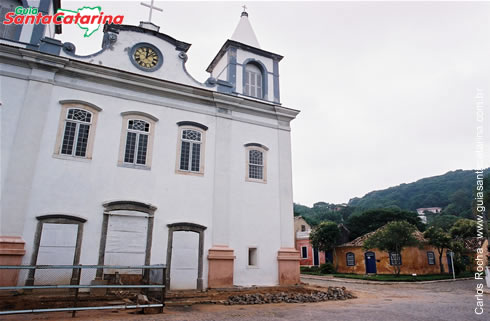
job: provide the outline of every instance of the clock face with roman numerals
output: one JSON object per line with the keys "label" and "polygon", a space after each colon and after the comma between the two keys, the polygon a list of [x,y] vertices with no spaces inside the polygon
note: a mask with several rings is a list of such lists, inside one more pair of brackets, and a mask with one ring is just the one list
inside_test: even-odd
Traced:
{"label": "clock face with roman numerals", "polygon": [[147,44],[140,44],[133,47],[131,51],[131,59],[134,65],[140,69],[146,71],[153,71],[159,68],[162,63],[163,57],[160,51],[155,47],[151,45]]}

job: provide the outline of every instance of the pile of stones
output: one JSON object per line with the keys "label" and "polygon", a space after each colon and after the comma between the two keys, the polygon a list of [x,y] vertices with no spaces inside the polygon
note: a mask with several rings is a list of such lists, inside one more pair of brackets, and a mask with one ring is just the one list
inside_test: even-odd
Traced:
{"label": "pile of stones", "polygon": [[319,302],[330,300],[343,300],[355,298],[353,294],[347,291],[345,287],[328,287],[328,291],[316,291],[312,290],[311,293],[287,293],[283,292],[277,293],[253,294],[233,295],[229,297],[227,301],[224,302],[225,305],[242,305],[255,304],[278,303],[284,302],[289,303]]}

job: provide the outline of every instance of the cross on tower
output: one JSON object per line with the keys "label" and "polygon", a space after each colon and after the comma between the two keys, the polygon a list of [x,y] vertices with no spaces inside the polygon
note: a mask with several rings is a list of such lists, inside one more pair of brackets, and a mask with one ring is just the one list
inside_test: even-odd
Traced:
{"label": "cross on tower", "polygon": [[153,9],[157,10],[158,11],[163,12],[163,9],[156,7],[152,4],[154,4],[154,0],[151,0],[151,3],[149,4],[142,2],[141,1],[141,5],[146,7],[150,8],[149,15],[149,20],[147,21],[151,22],[152,17],[152,13]]}
{"label": "cross on tower", "polygon": [[243,12],[246,12],[247,7],[245,6],[247,5],[243,5],[242,8],[243,8]]}

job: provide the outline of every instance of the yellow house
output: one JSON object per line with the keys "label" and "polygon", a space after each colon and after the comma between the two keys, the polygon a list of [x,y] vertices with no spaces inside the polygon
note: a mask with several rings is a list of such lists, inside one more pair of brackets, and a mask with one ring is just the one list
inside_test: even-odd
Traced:
{"label": "yellow house", "polygon": [[[365,241],[377,231],[373,231],[337,247],[336,246],[334,264],[338,273],[369,274],[394,274],[394,266],[400,261],[400,274],[440,274],[439,255],[437,249],[429,245],[423,245],[428,242],[419,231],[414,232],[414,236],[421,242],[422,247],[408,247],[402,250],[401,255],[394,253],[390,253],[376,249],[363,250],[363,246]],[[444,249],[442,262],[446,273],[452,272],[450,251]]]}

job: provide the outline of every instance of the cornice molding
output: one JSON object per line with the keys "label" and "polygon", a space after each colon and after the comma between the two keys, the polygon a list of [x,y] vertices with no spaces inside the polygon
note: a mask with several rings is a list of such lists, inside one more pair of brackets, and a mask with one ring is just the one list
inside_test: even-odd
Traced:
{"label": "cornice molding", "polygon": [[289,108],[268,102],[259,101],[238,96],[216,92],[208,89],[200,88],[168,81],[97,65],[26,49],[0,44],[0,58],[6,62],[10,61],[16,65],[23,64],[30,68],[47,68],[57,74],[72,77],[79,77],[85,80],[103,81],[107,84],[119,88],[123,85],[132,90],[147,93],[149,89],[158,95],[189,100],[198,104],[215,108],[221,108],[248,114],[261,115],[270,118],[280,119],[289,122],[299,114],[299,110]]}

